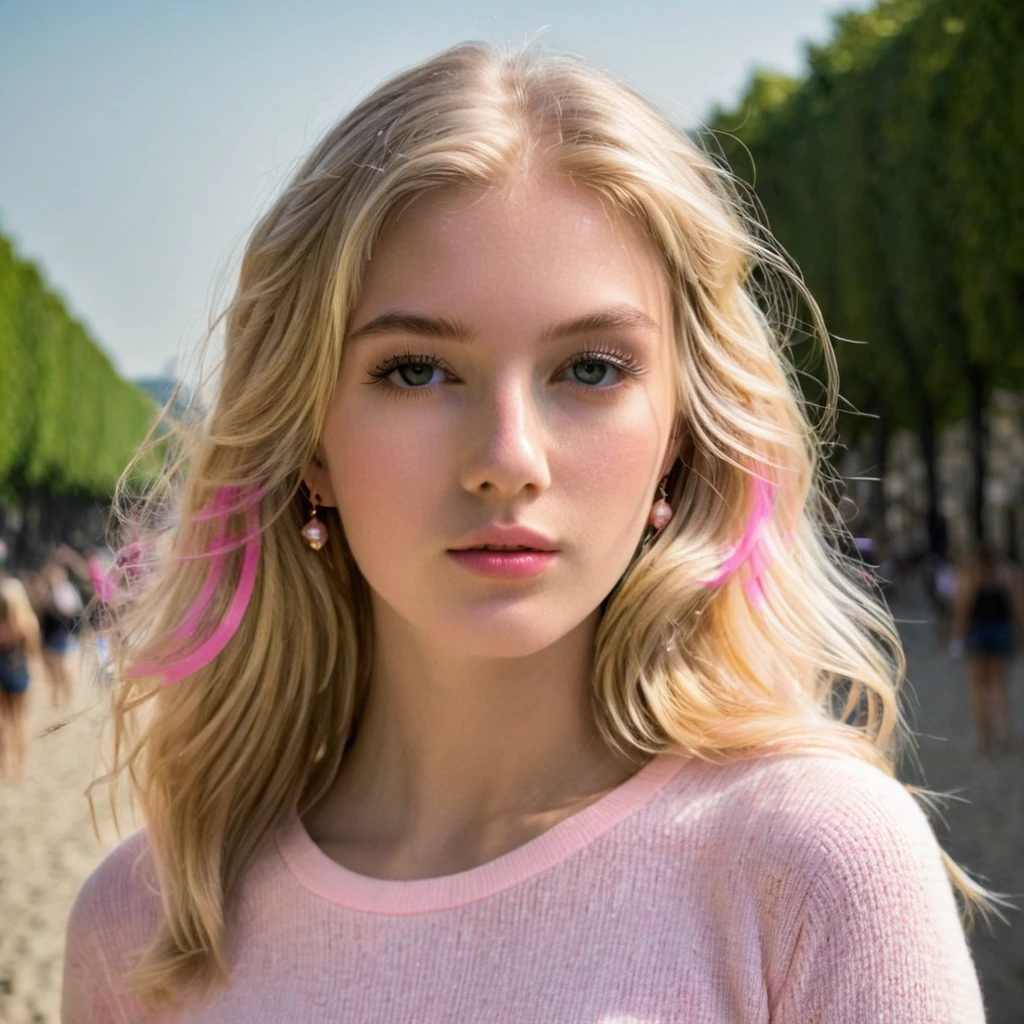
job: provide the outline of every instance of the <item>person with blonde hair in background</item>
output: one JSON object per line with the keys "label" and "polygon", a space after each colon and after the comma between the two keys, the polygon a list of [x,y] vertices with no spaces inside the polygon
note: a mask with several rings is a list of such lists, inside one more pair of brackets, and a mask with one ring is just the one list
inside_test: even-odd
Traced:
{"label": "person with blonde hair in background", "polygon": [[62,1021],[382,1022],[711,1022],[977,1024],[985,1014],[964,923],[1005,899],[982,888],[940,848],[923,806],[930,795],[895,778],[895,758],[909,734],[898,701],[905,660],[891,615],[826,535],[834,520],[820,446],[832,423],[811,424],[786,347],[797,301],[811,312],[835,385],[830,340],[811,296],[718,163],[631,89],[574,58],[461,44],[386,81],[323,136],[252,233],[225,321],[225,357],[210,414],[178,433],[176,456],[139,513],[127,495],[124,597],[113,634],[114,778],[128,771],[145,823],[107,856],[81,888],[67,926]]}
{"label": "person with blonde hair in background", "polygon": [[0,775],[15,779],[23,778],[30,742],[28,693],[33,665],[38,665],[41,653],[39,625],[24,587],[16,577],[7,575],[0,568]]}

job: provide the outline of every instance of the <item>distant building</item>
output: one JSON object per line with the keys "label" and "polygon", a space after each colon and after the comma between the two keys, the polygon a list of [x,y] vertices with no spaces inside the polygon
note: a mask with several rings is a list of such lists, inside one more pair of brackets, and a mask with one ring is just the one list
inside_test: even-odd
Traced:
{"label": "distant building", "polygon": [[[180,383],[176,359],[170,359],[158,376],[134,379],[133,383],[141,390],[151,396],[162,409],[172,397]],[[190,388],[182,387],[170,411],[174,419],[183,419],[193,404],[193,396]]]}
{"label": "distant building", "polygon": [[148,394],[162,407],[171,397],[179,382],[174,378],[154,377],[152,378],[143,378],[134,380],[133,383],[143,391]]}

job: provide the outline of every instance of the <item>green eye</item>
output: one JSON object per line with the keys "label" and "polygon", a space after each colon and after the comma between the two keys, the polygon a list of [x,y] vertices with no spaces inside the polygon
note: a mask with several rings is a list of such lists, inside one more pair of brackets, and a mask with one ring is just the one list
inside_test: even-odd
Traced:
{"label": "green eye", "polygon": [[[390,357],[368,373],[377,382],[385,379],[398,371],[408,389],[422,389],[424,385],[429,384],[434,369],[443,365],[441,360],[435,356],[427,355],[414,355],[408,353]],[[394,385],[401,390],[403,385]]]}
{"label": "green eye", "polygon": [[432,376],[434,368],[432,365],[424,363],[406,363],[398,368],[398,372],[404,381],[411,386],[423,385],[429,383]]}
{"label": "green eye", "polygon": [[[564,365],[560,373],[572,372],[570,383],[584,390],[604,393],[616,391],[624,384],[623,379],[611,384],[606,383],[609,371],[615,371],[624,377],[638,377],[646,372],[646,368],[632,355],[616,350],[579,352],[569,363]],[[394,354],[369,371],[373,383],[379,383],[398,373],[401,383],[391,382],[395,391],[428,391],[434,369],[440,368],[445,374],[450,372],[441,358],[432,354],[415,354],[407,351],[401,354]]]}
{"label": "green eye", "polygon": [[587,359],[575,362],[571,368],[576,376],[580,383],[591,386],[600,385],[608,370],[619,368],[604,360]]}

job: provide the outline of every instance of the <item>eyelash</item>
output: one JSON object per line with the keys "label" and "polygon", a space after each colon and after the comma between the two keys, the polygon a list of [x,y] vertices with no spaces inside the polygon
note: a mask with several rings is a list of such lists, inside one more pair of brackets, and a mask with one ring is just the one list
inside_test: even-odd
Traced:
{"label": "eyelash", "polygon": [[[631,354],[610,347],[592,349],[578,354],[560,369],[560,373],[579,365],[591,362],[605,363],[624,374],[626,378],[636,378],[646,372],[646,368]],[[393,355],[368,372],[372,379],[371,386],[380,385],[396,370],[408,365],[438,367],[446,372],[450,372],[442,359],[432,354],[413,354],[408,349],[402,354]],[[629,383],[625,379],[612,386],[586,385],[576,381],[569,381],[577,388],[584,392],[605,395],[617,393]],[[397,397],[409,397],[421,392],[434,391],[434,386],[399,386],[388,383],[387,391]]]}

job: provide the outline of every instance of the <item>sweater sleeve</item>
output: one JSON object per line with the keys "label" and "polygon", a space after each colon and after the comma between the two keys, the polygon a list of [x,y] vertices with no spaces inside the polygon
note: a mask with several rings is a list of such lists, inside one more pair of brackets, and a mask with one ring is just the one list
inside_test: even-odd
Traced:
{"label": "sweater sleeve", "polygon": [[78,893],[66,926],[61,1005],[61,1024],[111,1024],[121,1019],[115,1014],[110,997],[108,959],[104,954],[104,932],[102,904],[98,891],[97,876],[92,875]]}
{"label": "sweater sleeve", "polygon": [[891,1024],[984,1024],[985,1016],[980,985],[935,834],[922,808],[898,781],[880,775],[877,785],[839,795],[807,843],[801,867],[812,879],[798,919],[795,948],[771,1015],[772,1024],[861,1024],[870,1020]]}
{"label": "sweater sleeve", "polygon": [[61,1024],[139,1024],[145,1015],[123,987],[123,975],[128,963],[146,943],[158,918],[160,900],[148,889],[147,875],[138,862],[145,847],[145,833],[140,830],[125,840],[109,853],[85,881],[77,894],[66,926],[61,1005]]}

